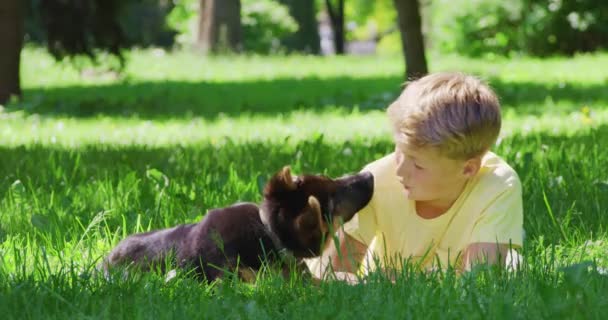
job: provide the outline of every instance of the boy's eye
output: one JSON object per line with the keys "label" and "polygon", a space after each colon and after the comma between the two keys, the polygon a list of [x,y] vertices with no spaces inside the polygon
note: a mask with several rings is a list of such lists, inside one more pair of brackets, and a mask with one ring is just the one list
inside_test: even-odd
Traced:
{"label": "boy's eye", "polygon": [[419,164],[414,164],[414,167],[417,169],[422,170],[423,168],[418,165]]}

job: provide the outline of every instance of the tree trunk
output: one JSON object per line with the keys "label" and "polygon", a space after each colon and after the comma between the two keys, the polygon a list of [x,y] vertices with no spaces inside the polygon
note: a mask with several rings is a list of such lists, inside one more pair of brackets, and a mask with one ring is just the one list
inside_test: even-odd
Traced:
{"label": "tree trunk", "polygon": [[23,4],[21,0],[0,0],[0,47],[2,48],[0,51],[0,104],[6,103],[12,95],[21,96],[20,80],[19,76],[20,56],[23,40]]}
{"label": "tree trunk", "polygon": [[401,36],[403,53],[404,52],[406,68],[406,80],[415,79],[420,77],[428,73],[427,63],[425,56],[425,51],[421,26],[421,19],[418,0],[394,0],[394,4],[398,13],[398,19]]}
{"label": "tree trunk", "polygon": [[292,35],[282,40],[283,43],[289,50],[317,54],[320,52],[320,39],[318,29],[318,24],[315,16],[316,12],[315,4],[315,0],[280,0],[281,3],[288,6],[290,15],[295,19],[298,24],[298,30]]}
{"label": "tree trunk", "polygon": [[238,52],[242,50],[241,4],[240,0],[200,0],[199,28],[198,39],[197,43],[200,50],[205,53],[216,53],[226,51]]}
{"label": "tree trunk", "polygon": [[331,3],[331,0],[326,0],[325,2],[332,27],[334,38],[334,45],[336,54],[341,55],[345,53],[345,46],[344,7],[344,0],[338,0],[337,8],[334,8]]}

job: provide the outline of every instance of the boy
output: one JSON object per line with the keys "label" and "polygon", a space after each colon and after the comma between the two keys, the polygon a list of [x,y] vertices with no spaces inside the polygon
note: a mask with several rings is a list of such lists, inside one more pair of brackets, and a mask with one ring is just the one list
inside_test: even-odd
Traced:
{"label": "boy", "polygon": [[488,86],[472,76],[458,73],[439,73],[426,76],[409,84],[397,100],[390,105],[387,111],[393,130],[395,145],[394,152],[367,165],[364,169],[371,172],[375,179],[374,194],[369,204],[355,215],[336,235],[339,242],[339,252],[334,242],[325,248],[322,258],[309,261],[310,270],[318,276],[326,275],[327,266],[331,264],[333,272],[352,280],[352,273],[366,273],[377,268],[399,268],[404,257],[426,269],[445,267],[449,264],[461,271],[468,270],[474,263],[504,263],[511,248],[521,247],[523,243],[523,216],[521,184],[515,171],[499,157],[488,150],[496,142],[501,126],[500,105],[495,94]]}

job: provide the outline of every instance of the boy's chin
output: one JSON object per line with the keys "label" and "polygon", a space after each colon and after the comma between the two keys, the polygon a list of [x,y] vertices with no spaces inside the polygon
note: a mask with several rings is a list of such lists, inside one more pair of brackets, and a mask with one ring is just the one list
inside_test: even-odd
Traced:
{"label": "boy's chin", "polygon": [[426,201],[429,199],[426,197],[422,196],[414,191],[405,189],[405,193],[406,197],[408,200],[417,201]]}
{"label": "boy's chin", "polygon": [[420,194],[417,191],[410,188],[405,188],[404,186],[404,193],[406,197],[408,200],[417,201],[422,201],[429,200],[425,196]]}

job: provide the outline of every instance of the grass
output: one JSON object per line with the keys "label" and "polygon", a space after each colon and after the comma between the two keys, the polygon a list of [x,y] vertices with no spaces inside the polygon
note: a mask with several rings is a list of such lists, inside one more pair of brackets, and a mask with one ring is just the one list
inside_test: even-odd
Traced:
{"label": "grass", "polygon": [[496,89],[504,105],[504,130],[494,151],[504,157],[518,172],[523,182],[526,233],[525,267],[517,272],[480,268],[460,278],[442,271],[423,275],[406,269],[394,285],[377,273],[364,285],[353,286],[332,282],[316,287],[266,276],[255,286],[228,281],[207,287],[180,275],[175,281],[164,283],[162,275],[152,274],[110,281],[88,274],[99,258],[127,234],[199,220],[208,209],[242,201],[259,201],[261,187],[271,174],[287,163],[297,172],[316,172],[336,176],[355,171],[392,149],[383,109],[397,96],[401,83],[402,57],[236,57],[202,58],[186,53],[166,53],[159,51],[134,51],[125,74],[117,78],[111,73],[80,72],[67,64],[56,64],[39,49],[29,48],[24,52],[22,77],[26,100],[0,108],[0,312],[8,318],[278,318],[431,318],[601,318],[608,305],[607,210],[608,174],[604,168],[608,160],[608,104],[607,77],[598,66],[608,64],[608,55],[600,54],[542,60],[525,58],[480,61],[456,57],[431,56],[431,70],[463,70],[487,78]]}

